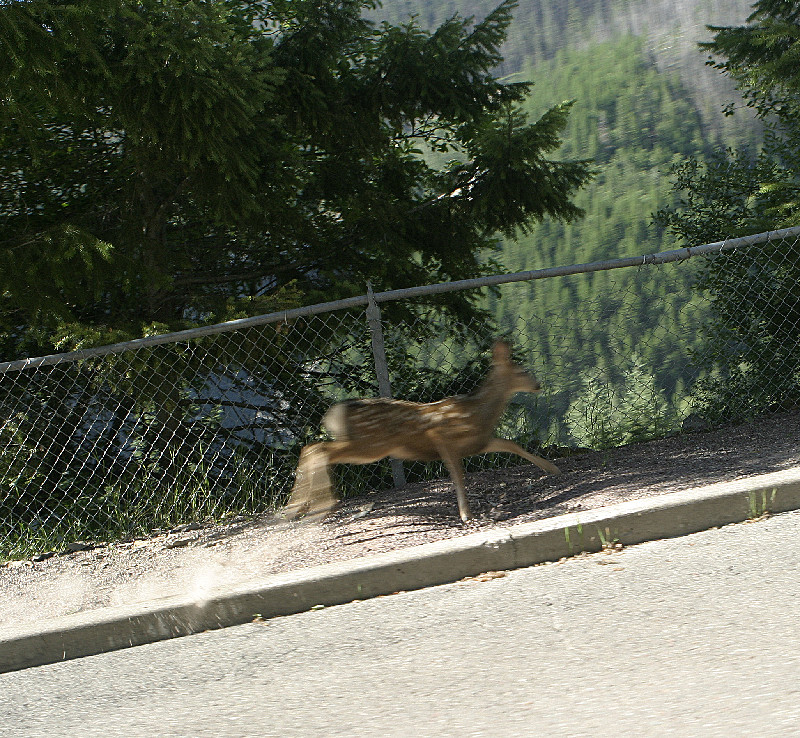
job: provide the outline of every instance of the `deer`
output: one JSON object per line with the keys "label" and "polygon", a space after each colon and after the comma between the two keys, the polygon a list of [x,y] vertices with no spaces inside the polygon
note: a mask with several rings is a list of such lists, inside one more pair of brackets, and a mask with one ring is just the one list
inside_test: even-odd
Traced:
{"label": "deer", "polygon": [[334,405],[323,416],[322,424],[333,440],[309,444],[301,450],[294,486],[283,512],[284,519],[322,519],[339,504],[329,474],[331,464],[367,464],[389,457],[409,461],[444,461],[455,489],[460,519],[465,523],[473,518],[465,489],[465,477],[462,459],[468,456],[492,452],[503,452],[518,455],[552,475],[561,474],[559,468],[550,462],[525,450],[511,440],[495,437],[494,430],[513,395],[519,392],[537,393],[541,389],[537,379],[511,360],[511,345],[504,341],[496,341],[492,349],[492,368],[482,384],[470,394],[451,396],[429,404],[389,398],[350,399]]}

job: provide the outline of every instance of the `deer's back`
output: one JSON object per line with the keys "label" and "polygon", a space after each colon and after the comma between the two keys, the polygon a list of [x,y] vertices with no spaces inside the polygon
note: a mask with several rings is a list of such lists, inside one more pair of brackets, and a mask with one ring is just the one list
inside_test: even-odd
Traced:
{"label": "deer's back", "polygon": [[473,407],[471,396],[457,396],[431,403],[422,403],[384,398],[349,400],[333,406],[323,418],[323,426],[336,440],[349,441],[381,441],[392,444],[401,458],[415,458],[423,460],[440,458],[433,445],[434,439],[443,439],[455,450],[464,455],[478,452],[491,434],[492,428],[485,430],[479,407]]}

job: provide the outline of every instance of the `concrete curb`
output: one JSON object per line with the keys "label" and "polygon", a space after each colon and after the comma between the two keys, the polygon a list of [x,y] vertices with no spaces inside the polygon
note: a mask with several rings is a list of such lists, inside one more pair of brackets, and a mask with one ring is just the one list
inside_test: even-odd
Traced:
{"label": "concrete curb", "polygon": [[593,552],[614,541],[628,546],[650,540],[679,536],[715,527],[800,508],[800,468],[560,516],[516,526],[477,533],[379,555],[276,575],[232,587],[218,588],[201,601],[180,596],[56,618],[40,626],[8,630],[0,633],[0,673],[81,657],[252,621],[256,615],[267,618],[298,613],[319,605],[328,606],[447,583],[488,571],[512,569],[560,559],[585,551]]}

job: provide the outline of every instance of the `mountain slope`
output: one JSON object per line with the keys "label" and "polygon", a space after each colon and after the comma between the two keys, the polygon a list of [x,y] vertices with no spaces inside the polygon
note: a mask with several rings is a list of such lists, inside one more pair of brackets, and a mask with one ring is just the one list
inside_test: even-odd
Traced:
{"label": "mountain slope", "polygon": [[[721,133],[734,127],[717,114],[731,94],[731,86],[714,71],[705,66],[705,59],[696,46],[698,42],[710,38],[706,25],[729,25],[743,23],[751,11],[752,0],[524,0],[515,10],[513,23],[503,50],[505,60],[500,70],[502,74],[531,73],[540,62],[548,61],[567,49],[583,49],[624,36],[642,37],[645,48],[660,71],[677,71],[706,125]],[[396,23],[405,22],[414,14],[425,28],[433,28],[454,14],[481,19],[494,9],[500,0],[383,0],[383,6],[374,13],[374,17]]]}
{"label": "mountain slope", "polygon": [[[575,100],[560,153],[565,158],[594,158],[600,174],[576,199],[586,216],[570,225],[547,221],[537,225],[529,236],[503,242],[499,260],[509,272],[651,253],[676,247],[674,239],[652,225],[652,213],[670,203],[670,165],[688,156],[703,157],[719,146],[760,146],[760,130],[749,115],[723,116],[720,108],[736,94],[724,78],[706,66],[695,42],[709,37],[706,24],[741,24],[749,13],[749,2],[701,0],[530,0],[517,8],[507,44],[504,72],[535,82],[526,107],[534,118],[562,100]],[[652,269],[622,270],[504,287],[501,300],[486,298],[502,329],[523,337],[552,392],[548,395],[549,437],[587,445],[602,445],[620,439],[592,437],[597,427],[622,428],[620,438],[657,436],[676,428],[687,411],[687,389],[695,376],[690,353],[699,346],[703,300],[690,289],[695,264]],[[432,26],[456,12],[481,18],[496,5],[495,0],[446,0],[424,3],[413,0],[387,0],[381,13],[396,22],[417,11],[420,22]],[[580,426],[589,410],[594,414],[594,429]],[[622,418],[622,407],[629,411],[629,419]]]}

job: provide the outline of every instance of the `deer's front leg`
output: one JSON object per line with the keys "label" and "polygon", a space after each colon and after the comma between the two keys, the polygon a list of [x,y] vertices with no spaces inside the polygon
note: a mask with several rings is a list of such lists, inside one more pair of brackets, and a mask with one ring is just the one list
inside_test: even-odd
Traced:
{"label": "deer's front leg", "polygon": [[464,472],[462,461],[459,455],[448,448],[447,444],[438,438],[434,438],[434,443],[440,456],[444,462],[448,470],[455,487],[460,518],[462,522],[466,522],[473,518],[465,489]]}

